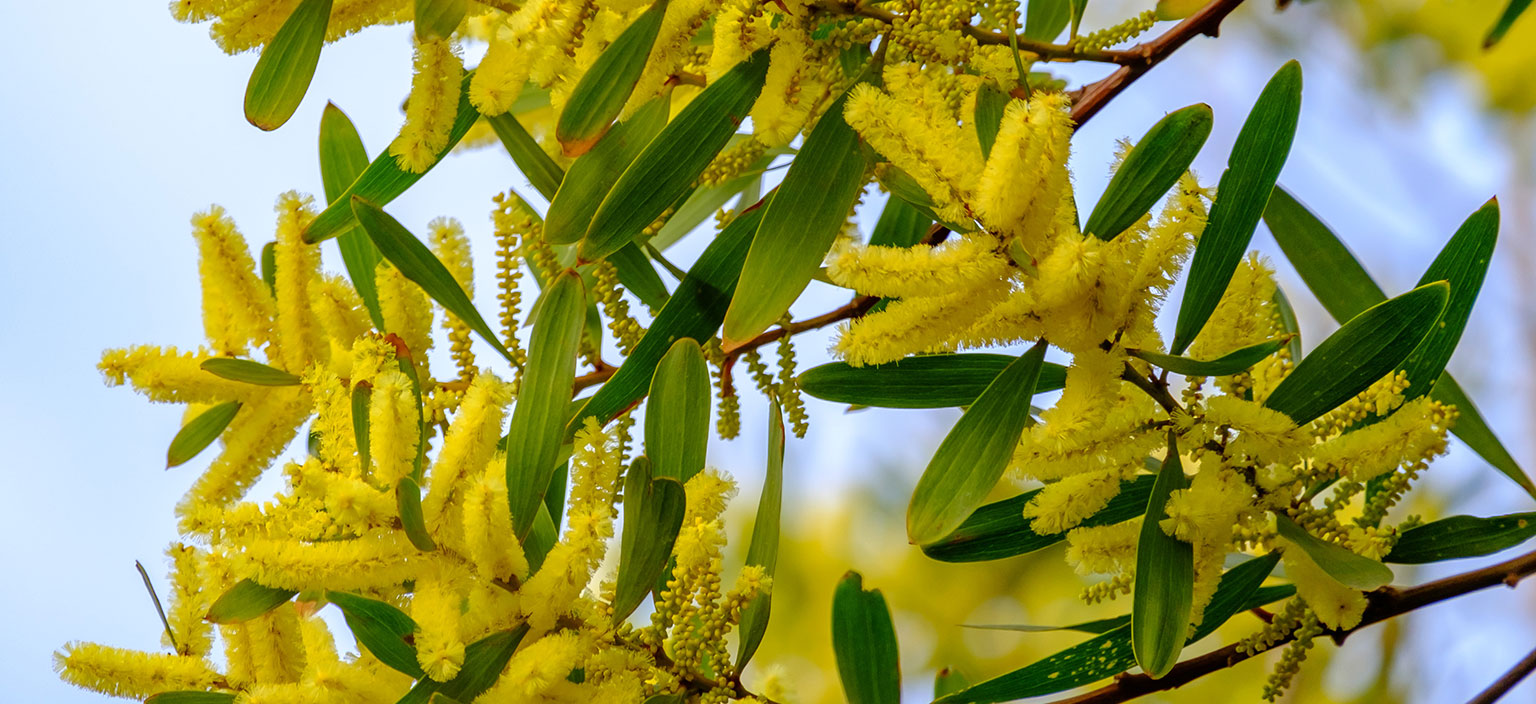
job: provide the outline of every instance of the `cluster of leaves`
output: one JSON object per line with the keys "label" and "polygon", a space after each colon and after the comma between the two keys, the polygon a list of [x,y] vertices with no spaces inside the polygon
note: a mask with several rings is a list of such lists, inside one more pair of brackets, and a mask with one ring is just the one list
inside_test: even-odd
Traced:
{"label": "cluster of leaves", "polygon": [[[906,534],[929,558],[952,562],[1012,558],[1103,529],[1132,528],[1116,577],[1095,595],[1132,592],[1131,613],[1067,627],[1096,635],[1064,652],[978,684],[942,677],[935,695],[945,702],[993,702],[1065,691],[1138,667],[1156,679],[1174,670],[1183,649],[1241,612],[1292,597],[1287,615],[1256,636],[1253,649],[1359,623],[1342,614],[1393,577],[1384,562],[1418,563],[1488,554],[1531,537],[1530,515],[1380,525],[1385,513],[1442,443],[1445,425],[1529,494],[1534,488],[1445,369],[1478,296],[1498,232],[1496,202],[1473,213],[1412,290],[1388,299],[1331,230],[1276,184],[1300,117],[1301,67],[1287,63],[1263,89],[1212,196],[1188,171],[1211,129],[1211,110],[1196,104],[1158,120],[1127,152],[1081,228],[1066,171],[1071,109],[1058,81],[1025,65],[1046,58],[1127,64],[1147,55],[1103,49],[1151,27],[1148,15],[1080,38],[1081,1],[1052,0],[1018,3],[624,2],[290,1],[280,22],[245,5],[193,0],[172,6],[184,20],[209,20],[226,49],[264,47],[245,96],[249,121],[276,130],[301,104],[325,42],[369,25],[414,18],[418,69],[400,138],[372,160],[341,110],[326,108],[319,142],[327,205],[316,213],[294,194],[279,200],[279,232],[257,266],[220,212],[193,219],[203,251],[204,313],[212,351],[111,350],[102,370],[156,400],[195,404],[167,454],[174,467],[222,439],[225,449],[182,504],[182,531],[204,547],[172,546],[178,572],[166,631],[174,656],[74,645],[58,656],[65,679],[100,691],[162,702],[293,701],[324,695],[347,701],[705,701],[772,699],[740,679],[767,629],[783,492],[784,413],[803,432],[799,393],[860,407],[966,408],[913,487]],[[540,216],[512,192],[497,199],[500,333],[476,308],[462,230],[438,220],[427,244],[383,209],[460,144],[499,141],[550,207]],[[767,470],[746,562],[735,589],[721,590],[718,518],[730,491],[705,465],[714,361],[722,435],[732,435],[733,366],[743,358],[772,408]],[[901,689],[895,630],[883,597],[851,572],[836,589],[830,633],[850,702],[898,702]],[[1286,295],[1250,302],[1235,282],[1268,280],[1245,254],[1261,218],[1340,329],[1305,355]],[[1424,448],[1401,452],[1369,477],[1316,460],[1315,446],[1388,421],[1398,407],[1425,396]],[[1071,462],[1109,465],[1107,491],[1081,515],[1044,508],[1091,471],[1050,474],[1028,466],[1031,432],[1062,430]],[[1071,394],[1141,412],[1122,436],[1072,446]],[[1095,257],[1137,257],[1159,235],[1168,246],[1117,313],[1107,302]],[[267,505],[237,502],[312,415],[310,457],[285,469],[290,485]],[[844,319],[843,360],[795,375],[791,337]],[[788,321],[787,311],[817,277],[864,293],[826,316]],[[1194,247],[1170,344],[1149,324],[1187,245]],[[712,239],[685,272],[663,251],[733,199]],[[931,264],[968,245],[994,265],[946,292]],[[860,198],[880,187],[891,194],[867,245],[842,242]],[[1223,347],[1208,342],[1260,304],[1281,333]],[[312,613],[336,605],[363,653],[343,664]],[[429,300],[445,313],[456,378],[432,374]],[[1192,514],[1193,498],[1223,475],[1244,493],[1236,507]],[[1205,379],[1257,423],[1206,416]],[[349,280],[321,277],[316,246],[335,238]],[[859,357],[860,333],[879,320],[902,342]],[[510,383],[474,366],[471,335],[504,359]],[[1012,304],[1021,323],[979,336],[970,323]],[[1186,37],[1235,3],[1216,0],[1170,31]],[[518,282],[525,269],[541,291],[521,335]],[[490,43],[484,63],[465,73],[455,49],[458,40]],[[227,668],[214,672],[205,618],[221,625]],[[938,123],[903,122],[888,106],[905,97]],[[616,570],[596,572],[621,506]],[[643,450],[629,457],[631,414],[644,404]],[[1046,485],[988,503],[1005,478]],[[781,377],[774,380],[755,355],[778,342]],[[1367,507],[1353,534],[1339,514],[1358,497]],[[789,168],[765,196],[762,172],[781,157]],[[628,314],[625,292],[653,310],[644,326]],[[605,318],[624,361],[603,362]],[[1029,342],[1019,356],[959,349]],[[1247,532],[1203,535],[1212,515]],[[1064,400],[1041,412],[1030,401],[1059,388]],[[1164,198],[1178,207],[1155,226],[1149,212]],[[1283,558],[1294,585],[1265,583]],[[1099,355],[1112,362],[1110,379],[1088,378]],[[1071,368],[1045,361],[1051,346],[1073,355]],[[652,625],[627,621],[651,597]],[[1169,374],[1186,378],[1184,404],[1170,392]],[[1230,551],[1254,555],[1224,570]],[[1132,439],[1138,457],[1115,459]],[[1271,439],[1286,452],[1250,449]]]}

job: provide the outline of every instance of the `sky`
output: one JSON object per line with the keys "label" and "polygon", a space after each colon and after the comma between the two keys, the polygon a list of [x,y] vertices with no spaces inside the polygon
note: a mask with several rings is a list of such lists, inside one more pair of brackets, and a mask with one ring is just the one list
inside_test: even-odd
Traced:
{"label": "sky", "polygon": [[[0,174],[0,379],[0,440],[9,451],[0,471],[7,492],[0,518],[0,602],[8,606],[0,652],[0,701],[100,702],[101,698],[62,685],[51,670],[51,652],[75,638],[146,650],[158,648],[160,626],[132,564],[137,558],[159,580],[165,573],[163,550],[175,534],[172,507],[191,481],[193,466],[163,471],[165,448],[180,422],[180,409],[150,405],[126,389],[106,388],[95,366],[102,349],[142,343],[194,346],[201,340],[196,262],[188,221],[193,213],[221,203],[253,242],[270,238],[275,197],[288,189],[319,193],[315,130],[327,98],[353,117],[371,154],[383,148],[398,128],[411,65],[407,28],[374,29],[327,48],[308,97],[288,126],[262,133],[243,119],[241,98],[256,55],[225,56],[207,39],[205,27],[176,24],[161,1],[84,0],[68,3],[5,3],[12,36],[0,46],[6,109],[0,110],[0,136],[9,165]],[[1458,223],[1510,180],[1510,165],[1493,130],[1471,108],[1477,96],[1453,80],[1438,86],[1426,109],[1406,117],[1366,94],[1348,49],[1326,38],[1287,54],[1246,24],[1224,29],[1222,40],[1197,39],[1087,124],[1075,137],[1073,163],[1080,195],[1102,192],[1115,139],[1138,136],[1164,113],[1199,101],[1213,105],[1216,127],[1195,168],[1214,183],[1242,119],[1267,77],[1288,58],[1300,57],[1307,75],[1301,124],[1281,181],[1339,231],[1390,293],[1408,289]],[[1531,648],[1532,597],[1495,590],[1411,617],[1414,641],[1402,672],[1420,684],[1416,701],[1465,700]],[[810,436],[789,445],[789,492],[811,503],[871,477],[876,468],[900,461],[914,482],[921,467],[911,460],[937,445],[954,414],[882,411],[845,415],[842,408],[812,400]],[[1519,335],[1518,268],[1498,257],[1453,368],[1519,460],[1536,466],[1536,449],[1527,439],[1531,385],[1528,365]],[[509,187],[533,193],[503,153],[492,148],[451,158],[389,207],[412,229],[441,214],[461,218],[479,251],[488,251],[490,196]],[[1428,477],[1456,512],[1484,515],[1530,509],[1529,500],[1459,445]],[[747,403],[742,440],[712,444],[712,462],[756,477],[763,453],[761,403]],[[1332,328],[1283,263],[1280,280],[1300,308],[1309,347]],[[845,294],[817,283],[795,313],[814,314],[837,306]],[[802,365],[825,361],[826,334],[801,343]],[[1314,21],[1304,5],[1278,16],[1262,7],[1261,23]],[[1480,564],[1469,561],[1398,577],[1424,579]],[[1278,252],[1262,227],[1254,244],[1280,262]],[[1505,207],[1530,209],[1529,193],[1510,193]],[[1529,682],[1509,700],[1536,696]]]}

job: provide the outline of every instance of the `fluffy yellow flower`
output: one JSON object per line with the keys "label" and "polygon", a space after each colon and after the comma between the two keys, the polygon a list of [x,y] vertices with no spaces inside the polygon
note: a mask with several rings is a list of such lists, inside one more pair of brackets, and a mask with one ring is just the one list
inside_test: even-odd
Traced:
{"label": "fluffy yellow flower", "polygon": [[1118,574],[1134,570],[1142,518],[1137,518],[1105,526],[1073,528],[1067,535],[1067,562],[1073,565],[1078,575],[1105,574]]}
{"label": "fluffy yellow flower", "polygon": [[1250,253],[1238,266],[1215,311],[1190,347],[1189,356],[1199,359],[1213,359],[1244,347],[1260,343],[1273,337],[1278,333],[1272,301],[1276,286],[1271,265],[1256,253]]}
{"label": "fluffy yellow flower", "polygon": [[1023,509],[1023,517],[1032,520],[1031,526],[1034,531],[1043,535],[1059,533],[1074,527],[1103,508],[1120,490],[1120,485],[1125,473],[1121,468],[1091,472],[1086,472],[1068,476],[1043,488]]}
{"label": "fluffy yellow flower", "polygon": [[464,597],[457,593],[451,581],[443,572],[451,567],[440,565],[417,578],[410,606],[410,612],[419,629],[415,637],[418,661],[429,678],[441,682],[449,681],[459,672],[464,662],[466,644],[461,636],[460,619]]}
{"label": "fluffy yellow flower", "polygon": [[853,87],[845,106],[844,118],[874,149],[917,181],[940,208],[939,216],[962,224],[971,220],[965,205],[972,200],[979,177],[975,165],[981,162],[980,148],[973,128],[952,119],[942,122],[931,121],[916,108],[923,104],[921,94],[916,90],[888,93],[866,83]]}
{"label": "fluffy yellow flower", "polygon": [[389,149],[403,170],[415,173],[423,173],[436,163],[439,154],[447,148],[460,100],[463,66],[455,45],[448,39],[438,39],[417,44],[411,93],[406,108],[406,122]]}
{"label": "fluffy yellow flower", "polygon": [[248,344],[264,345],[271,342],[275,306],[270,291],[258,276],[246,241],[222,207],[216,205],[192,218],[193,235],[198,244],[204,328],[210,345],[220,356],[241,356],[246,354]]}
{"label": "fluffy yellow flower", "polygon": [[318,247],[303,241],[302,234],[315,217],[312,198],[290,191],[280,195],[275,209],[278,214],[274,255],[276,265],[275,280],[277,318],[276,324],[281,350],[280,364],[291,373],[300,374],[311,364],[325,361],[330,349],[322,340],[322,330],[311,306],[311,288],[318,285],[320,256]]}
{"label": "fluffy yellow flower", "polygon": [[829,262],[827,274],[834,282],[867,295],[898,298],[940,296],[978,288],[1005,278],[1009,270],[1008,260],[999,252],[1000,245],[996,239],[984,233],[973,233],[933,246],[922,244],[909,247],[846,245],[836,249]]}
{"label": "fluffy yellow flower", "polygon": [[215,687],[220,678],[201,657],[143,653],[88,643],[74,642],[54,654],[54,668],[64,680],[76,686],[112,696],[140,699],[166,690],[201,690]]}
{"label": "fluffy yellow flower", "polygon": [[104,352],[98,366],[109,386],[128,384],[152,402],[215,404],[230,400],[248,400],[259,390],[254,385],[225,379],[203,370],[200,365],[213,356],[205,349],[183,353],[175,347],[156,347],[141,345],[123,349],[109,349]]}
{"label": "fluffy yellow flower", "polygon": [[1287,576],[1295,583],[1298,595],[1312,610],[1323,624],[1336,629],[1348,629],[1358,625],[1367,605],[1367,600],[1361,592],[1339,583],[1320,568],[1304,551],[1292,544],[1286,543],[1282,556]]}
{"label": "fluffy yellow flower", "polygon": [[424,513],[429,523],[436,523],[468,477],[476,477],[495,452],[500,437],[505,410],[512,397],[512,389],[493,375],[484,372],[474,378],[447,433],[441,449],[429,475],[428,493],[423,502]]}
{"label": "fluffy yellow flower", "polygon": [[263,585],[300,591],[311,589],[328,589],[344,591],[360,591],[394,587],[414,577],[416,571],[408,559],[420,554],[400,531],[378,530],[354,539],[307,543],[284,539],[254,538],[244,542],[237,554],[230,556],[236,565]]}
{"label": "fluffy yellow flower", "polygon": [[1070,184],[1066,166],[1073,127],[1070,115],[1070,99],[1063,93],[1036,93],[1029,102],[1011,101],[1005,110],[995,143],[976,184],[975,211],[978,218],[989,230],[1017,238],[1027,251],[1039,255],[1050,238],[1056,212],[1069,192]]}
{"label": "fluffy yellow flower", "polygon": [[1205,406],[1206,422],[1229,426],[1238,433],[1228,447],[1228,454],[1236,456],[1246,456],[1262,464],[1289,464],[1311,444],[1311,438],[1284,414],[1238,398],[1223,395],[1211,398]]}
{"label": "fluffy yellow flower", "polygon": [[392,488],[402,478],[412,473],[421,438],[420,419],[416,396],[411,381],[400,371],[393,370],[380,373],[374,380],[368,416],[370,454],[373,466],[370,471],[371,480],[379,486]]}

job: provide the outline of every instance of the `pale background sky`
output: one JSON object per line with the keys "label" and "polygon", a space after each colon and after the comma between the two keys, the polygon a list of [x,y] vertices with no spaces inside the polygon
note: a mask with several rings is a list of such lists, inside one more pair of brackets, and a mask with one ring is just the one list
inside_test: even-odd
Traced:
{"label": "pale background sky", "polygon": [[[398,127],[411,62],[406,28],[372,29],[327,49],[308,97],[289,125],[274,133],[260,133],[241,117],[243,90],[256,55],[226,57],[207,39],[205,27],[175,24],[161,1],[89,0],[66,3],[3,1],[10,38],[0,46],[0,136],[7,158],[0,184],[0,420],[5,498],[0,504],[0,701],[91,702],[101,698],[62,685],[51,671],[51,652],[73,638],[144,649],[158,648],[160,627],[132,564],[139,558],[158,580],[165,571],[162,549],[175,536],[172,508],[202,462],[164,472],[164,450],[180,421],[181,409],[148,404],[127,389],[107,389],[94,367],[102,349],[138,343],[195,346],[201,339],[196,259],[187,220],[212,202],[224,205],[253,242],[270,239],[275,196],[288,189],[319,193],[314,131],[327,98],[353,117],[372,155],[383,149]],[[1214,106],[1217,126],[1196,167],[1209,183],[1218,177],[1235,133],[1264,80],[1287,58],[1300,58],[1307,75],[1301,125],[1282,181],[1340,231],[1390,293],[1408,288],[1461,220],[1497,192],[1506,210],[1502,248],[1453,368],[1520,461],[1536,466],[1528,436],[1530,383],[1509,242],[1533,233],[1510,228],[1518,208],[1531,223],[1531,194],[1504,192],[1512,167],[1488,125],[1470,107],[1477,98],[1458,83],[1446,81],[1418,117],[1403,117],[1363,94],[1350,50],[1323,33],[1290,54],[1256,49],[1252,25],[1229,25],[1220,41],[1198,39],[1101,113],[1073,141],[1078,192],[1092,199],[1101,191],[1114,139],[1139,136],[1162,113],[1199,101]],[[1491,591],[1413,616],[1413,643],[1399,670],[1417,683],[1418,702],[1463,701],[1536,645],[1530,587],[1521,592]],[[870,411],[845,417],[840,407],[811,400],[812,434],[790,444],[788,489],[796,501],[819,501],[897,459],[914,480],[953,415]],[[389,207],[412,229],[441,214],[459,217],[469,228],[479,252],[489,251],[489,196],[509,186],[533,193],[502,152],[494,148],[450,159]],[[1530,500],[1459,446],[1429,476],[1458,512],[1484,515],[1530,509]],[[742,441],[712,444],[713,461],[744,478],[744,496],[754,497],[763,447],[760,401],[747,400]],[[1311,346],[1332,327],[1282,262],[1282,281],[1300,309]],[[1264,24],[1310,22],[1305,5],[1276,16],[1262,3],[1257,14]],[[797,312],[814,314],[840,303],[837,291],[821,287]],[[801,343],[802,365],[817,364],[824,337]],[[1422,579],[1478,565],[1468,561],[1398,579]],[[1508,701],[1532,701],[1536,686],[1527,682]],[[1262,227],[1255,245],[1275,253]]]}

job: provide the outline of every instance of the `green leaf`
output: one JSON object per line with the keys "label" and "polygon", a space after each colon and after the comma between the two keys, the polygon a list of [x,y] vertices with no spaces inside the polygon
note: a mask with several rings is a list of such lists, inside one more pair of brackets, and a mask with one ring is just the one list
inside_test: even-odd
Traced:
{"label": "green leaf", "polygon": [[1054,41],[1068,25],[1073,14],[1073,9],[1069,0],[1030,0],[1027,4],[1023,35],[1029,39],[1046,42]]}
{"label": "green leaf", "polygon": [[677,340],[657,366],[651,384],[644,431],[646,453],[654,464],[656,477],[669,477],[685,483],[704,468],[710,430],[710,415],[712,396],[709,372],[700,344],[692,337]]}
{"label": "green leaf", "polygon": [[485,117],[518,168],[540,194],[547,200],[553,199],[561,184],[565,174],[559,165],[543,150],[511,112]]}
{"label": "green leaf", "polygon": [[936,672],[934,688],[934,697],[939,698],[952,693],[960,691],[970,686],[970,680],[956,668],[945,667]]}
{"label": "green leaf", "polygon": [[1085,13],[1088,0],[1067,0],[1069,5],[1070,17],[1070,36],[1074,38],[1078,37],[1078,32],[1081,20]]}
{"label": "green leaf", "polygon": [[1364,311],[1325,340],[1276,386],[1264,403],[1265,407],[1284,413],[1299,425],[1304,425],[1344,403],[1396,368],[1436,325],[1445,307],[1449,287],[1444,281],[1422,286]]}
{"label": "green leaf", "polygon": [[630,241],[689,190],[698,177],[733,134],[736,127],[746,116],[761,90],[768,67],[768,50],[762,49],[714,81],[692,100],[628,166],[598,208],[578,249],[578,261],[586,262],[602,259]]}
{"label": "green leaf", "polygon": [[447,38],[456,30],[465,17],[468,5],[467,0],[414,0],[414,27],[417,40],[423,42]]}
{"label": "green leaf", "polygon": [[1187,376],[1206,376],[1213,377],[1226,376],[1246,371],[1260,361],[1274,354],[1287,345],[1291,339],[1288,334],[1268,341],[1240,349],[1213,360],[1198,360],[1144,350],[1129,350],[1129,354],[1168,371]]}
{"label": "green leaf", "polygon": [[346,622],[359,646],[365,648],[383,664],[419,680],[425,676],[418,663],[416,648],[411,641],[418,625],[405,613],[389,603],[348,593],[327,591],[324,597],[342,610]]}
{"label": "green leaf", "polygon": [[1488,555],[1516,546],[1536,535],[1536,511],[1491,517],[1453,516],[1409,529],[1402,534],[1392,551],[1383,559],[1387,562],[1405,564],[1421,564]]}
{"label": "green leaf", "polygon": [[[1343,323],[1369,306],[1384,301],[1387,297],[1334,232],[1283,188],[1277,187],[1265,214],[1265,220],[1279,245],[1308,287],[1334,319]],[[1437,401],[1458,407],[1460,414],[1451,431],[1488,462],[1536,498],[1536,487],[1494,434],[1472,401],[1449,373],[1442,373],[1429,393]],[[1443,250],[1437,261],[1449,255]]]}
{"label": "green leaf", "polygon": [[664,306],[670,294],[651,261],[636,243],[630,243],[616,252],[607,259],[615,265],[620,284],[650,309],[659,310]]}
{"label": "green leaf", "polygon": [[840,677],[847,700],[851,704],[899,704],[901,699],[899,657],[895,632],[885,599],[879,590],[864,590],[860,573],[850,571],[841,579],[834,592],[832,614],[832,641]]}
{"label": "green leaf", "polygon": [[291,118],[305,95],[312,79],[321,53],[332,8],[332,0],[302,0],[264,48],[248,82],[244,102],[245,117],[253,125],[265,131],[275,130]]}
{"label": "green leaf", "polygon": [[511,362],[512,356],[482,317],[457,280],[428,248],[390,215],[366,200],[353,195],[352,203],[357,219],[380,253],[408,279],[420,286],[429,296],[449,313],[465,323],[504,357]]}
{"label": "green leaf", "polygon": [[1041,341],[1011,364],[990,383],[951,430],[937,449],[915,488],[907,513],[907,532],[910,542],[921,545],[940,540],[960,526],[993,488],[1005,469],[1029,419],[1030,405],[1041,369],[1046,345]]}
{"label": "green leaf", "polygon": [[433,702],[445,696],[461,702],[470,702],[494,685],[529,630],[529,626],[525,623],[511,629],[497,632],[469,644],[465,648],[464,661],[458,674],[449,681],[438,685],[427,679],[419,680],[418,687],[424,684],[434,684]]}
{"label": "green leaf", "polygon": [[1531,4],[1531,0],[1510,0],[1494,25],[1485,37],[1483,44],[1484,49],[1491,48],[1501,40],[1514,23]]}
{"label": "green leaf", "polygon": [[[1012,97],[989,82],[983,81],[977,91],[974,112],[975,128],[984,158],[990,155],[1000,129],[1005,110]],[[837,114],[841,114],[840,109]]]}
{"label": "green leaf", "polygon": [[603,199],[626,168],[666,125],[670,103],[669,97],[664,95],[649,101],[627,119],[619,123],[589,151],[574,161],[551,201],[545,220],[545,235],[553,244],[569,244],[580,240]]}
{"label": "green leaf", "polygon": [[[765,576],[772,578],[775,574],[780,540],[785,442],[784,426],[781,409],[776,399],[771,399],[768,421],[768,449],[767,466],[745,564],[762,566]],[[757,595],[743,610],[739,628],[739,641],[736,668],[738,672],[744,669],[757,650],[766,631],[771,613],[771,592]]]}
{"label": "green leaf", "polygon": [[1049,626],[1020,624],[965,625],[961,627],[979,630],[989,630],[1034,633],[1038,632],[1075,631],[1096,634],[1101,634],[1128,625],[1130,621],[1130,614],[1120,616],[1083,622],[1064,626]]}
{"label": "green leaf", "polygon": [[944,220],[935,213],[936,205],[929,194],[909,174],[894,166],[889,166],[878,173],[878,180],[893,196],[906,202],[929,220],[938,222],[952,231],[961,233],[973,231],[977,228],[972,223],[956,223]]}
{"label": "green leaf", "polygon": [[271,293],[275,296],[276,280],[276,264],[275,251],[276,241],[263,244],[260,255],[260,261],[261,277]]}
{"label": "green leaf", "polygon": [[360,382],[353,390],[351,397],[351,413],[355,443],[357,449],[360,467],[366,471],[371,467],[370,446],[370,432],[369,417],[371,401],[371,387],[364,385]]}
{"label": "green leaf", "polygon": [[[332,103],[328,103],[322,115],[319,136],[319,160],[323,185],[328,205],[335,203],[368,167],[367,153],[352,121]],[[385,327],[378,297],[375,272],[380,256],[370,239],[359,227],[349,227],[337,237],[338,246],[349,278],[368,312],[377,330]]]}
{"label": "green leaf", "polygon": [[614,40],[579,79],[559,117],[556,127],[556,136],[566,156],[576,157],[586,153],[602,138],[631,95],[643,71],[665,15],[668,0],[657,0]]}
{"label": "green leaf", "polygon": [[1444,280],[1450,284],[1447,305],[1439,322],[1399,367],[1406,374],[1409,384],[1403,395],[1408,401],[1428,394],[1444,371],[1459,342],[1479,293],[1495,248],[1499,225],[1499,208],[1496,200],[1491,200],[1463,222],[1418,282],[1420,286]]}
{"label": "green leaf", "polygon": [[411,543],[421,551],[432,551],[437,548],[426,527],[421,502],[421,487],[410,475],[399,480],[395,490],[398,510],[403,529]]}
{"label": "green leaf", "polygon": [[1166,516],[1166,505],[1173,491],[1185,488],[1188,483],[1184,475],[1174,433],[1169,431],[1167,455],[1152,490],[1141,528],[1136,555],[1137,562],[1131,622],[1132,649],[1137,662],[1150,677],[1157,679],[1167,674],[1177,662],[1188,630],[1192,606],[1194,573],[1192,545],[1167,534],[1160,524]]}
{"label": "green leaf", "polygon": [[771,149],[744,173],[717,186],[702,186],[693,190],[656,234],[647,244],[659,250],[665,250],[711,218],[735,197],[739,199],[734,209],[738,213],[758,202],[759,198],[755,194],[740,199],[738,195],[753,192],[753,187],[761,185],[762,169],[778,155]]}
{"label": "green leaf", "polygon": [[236,699],[237,694],[225,692],[188,691],[159,692],[145,699],[145,704],[232,704]]}
{"label": "green leaf", "polygon": [[1310,534],[1285,515],[1276,515],[1276,524],[1278,535],[1301,549],[1320,568],[1340,583],[1351,588],[1366,591],[1384,586],[1393,580],[1392,571],[1382,563],[1355,553],[1339,545],[1324,541]]}
{"label": "green leaf", "polygon": [[[341,194],[332,200],[325,210],[310,223],[303,236],[305,243],[316,243],[338,235],[357,224],[351,203],[353,196],[383,207],[421,179],[432,167],[421,173],[415,173],[402,169],[394,156],[386,150],[373,160],[362,174]],[[475,71],[471,70],[464,73],[455,120],[450,130],[448,141],[432,166],[440,162],[468,132],[480,115],[469,101],[469,84]]]}
{"label": "green leaf", "polygon": [[290,373],[255,361],[232,358],[217,357],[204,360],[200,365],[200,368],[215,375],[229,380],[263,386],[287,386],[298,385],[301,381],[300,377]]}
{"label": "green leaf", "polygon": [[530,575],[536,573],[543,563],[547,555],[559,539],[558,530],[547,504],[541,504],[537,508],[538,513],[528,533],[523,545],[526,557],[530,566]]}
{"label": "green leaf", "polygon": [[886,204],[870,236],[869,245],[876,246],[910,247],[920,243],[933,223],[932,219],[925,216],[910,204],[898,197],[887,198]]}
{"label": "green leaf", "polygon": [[1187,170],[1209,136],[1213,118],[1211,108],[1204,104],[1197,104],[1172,112],[1155,124],[1127,154],[1089,216],[1083,232],[1110,241],[1140,220],[1169,189],[1173,187]]}
{"label": "green leaf", "polygon": [[529,344],[529,354],[522,384],[509,426],[506,459],[506,477],[509,503],[516,535],[521,539],[528,535],[558,464],[566,406],[571,397],[577,355],[585,313],[585,290],[580,278],[574,271],[568,270],[545,289],[536,306],[538,313]]}
{"label": "green leaf", "polygon": [[612,604],[614,624],[622,623],[642,602],[667,566],[684,519],[686,496],[682,482],[673,477],[663,476],[653,478],[651,461],[644,455],[634,461],[625,477],[620,559]]}
{"label": "green leaf", "polygon": [[[1041,535],[1032,529],[1032,520],[1022,516],[1022,509],[1041,491],[1037,489],[980,507],[952,532],[936,542],[923,545],[922,550],[928,557],[945,562],[972,562],[1002,559],[1040,550],[1065,540],[1066,531]],[[1115,524],[1145,513],[1156,476],[1147,474],[1122,483],[1120,492],[1100,511],[1082,522],[1079,526],[1090,527]]]}
{"label": "green leaf", "polygon": [[723,343],[728,347],[754,337],[784,315],[814,277],[863,189],[866,164],[858,134],[841,118],[847,93],[830,107],[805,140],[766,211],[742,269],[740,283],[724,320]]}
{"label": "green leaf", "polygon": [[573,434],[586,417],[595,417],[601,423],[606,423],[638,402],[646,393],[659,362],[679,339],[709,340],[720,326],[736,286],[741,267],[763,212],[761,206],[742,213],[712,240],[677,287],[648,330],[615,374],[604,384],[567,428],[567,436]]}
{"label": "green leaf", "polygon": [[[992,703],[1045,695],[1086,685],[1123,672],[1136,664],[1131,641],[1131,626],[1127,624],[1064,650],[1030,665],[939,699],[942,704]],[[1265,605],[1294,594],[1294,587],[1260,588],[1278,560],[1278,553],[1247,561],[1223,574],[1200,625],[1185,643],[1191,644],[1205,637],[1236,613]]]}
{"label": "green leaf", "polygon": [[[967,353],[911,357],[887,364],[856,367],[838,361],[811,368],[799,375],[798,384],[805,393],[823,400],[861,406],[919,409],[970,406],[1015,358],[1007,355]],[[1035,391],[1041,393],[1062,389],[1066,374],[1066,367],[1045,361],[1042,365]]]}
{"label": "green leaf", "polygon": [[238,582],[215,601],[203,619],[216,624],[233,624],[256,618],[276,608],[294,597],[297,591],[267,587],[247,578]]}
{"label": "green leaf", "polygon": [[200,453],[218,437],[234,418],[241,405],[238,401],[229,401],[214,406],[204,411],[181,428],[173,439],[167,451],[167,468],[178,466],[190,460]]}
{"label": "green leaf", "polygon": [[1283,330],[1288,337],[1286,344],[1291,360],[1301,360],[1304,356],[1299,323],[1289,300],[1281,287],[1277,285],[1271,302],[1275,307]]}
{"label": "green leaf", "polygon": [[1249,243],[1289,152],[1296,128],[1300,108],[1302,76],[1299,64],[1293,60],[1284,65],[1264,88],[1238,135],[1217,190],[1218,195],[1195,251],[1170,350],[1174,354],[1182,354],[1202,329],[1222,297]]}
{"label": "green leaf", "polygon": [[173,650],[181,653],[181,647],[176,640],[171,626],[165,614],[163,606],[151,579],[140,561],[135,560],[135,566],[147,592],[150,597]]}

